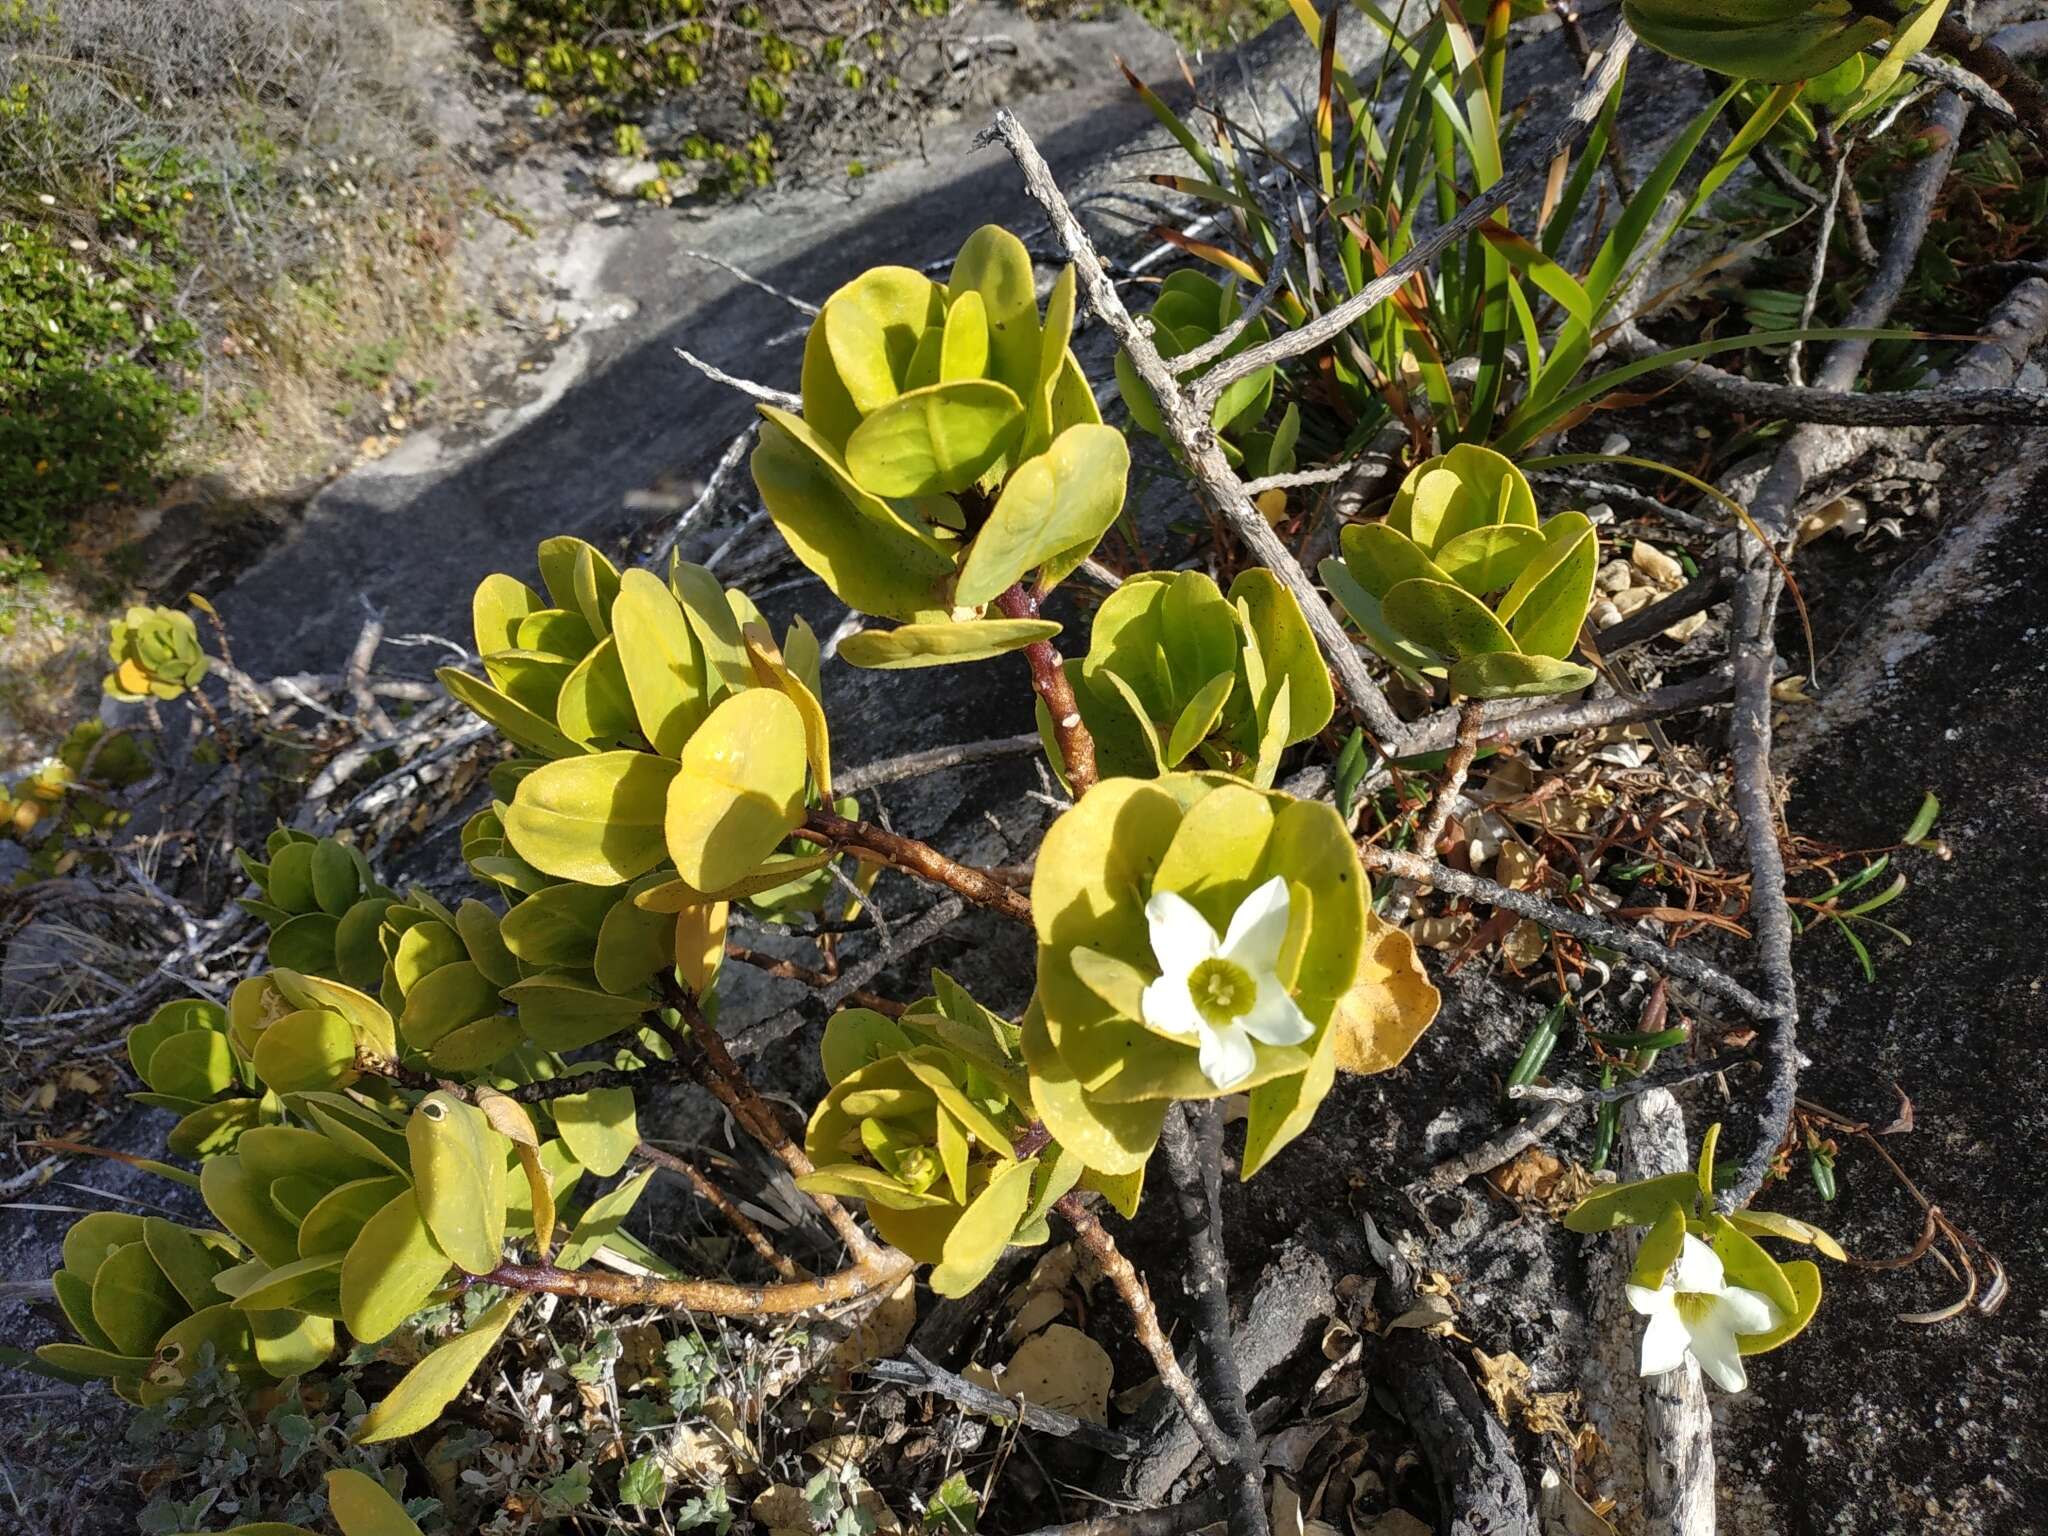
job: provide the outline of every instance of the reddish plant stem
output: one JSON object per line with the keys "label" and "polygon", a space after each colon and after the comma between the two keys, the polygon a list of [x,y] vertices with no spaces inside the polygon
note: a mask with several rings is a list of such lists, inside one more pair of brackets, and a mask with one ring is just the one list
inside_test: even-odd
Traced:
{"label": "reddish plant stem", "polygon": [[1432,859],[1475,758],[1481,735],[1484,705],[1480,699],[1467,699],[1461,704],[1455,741],[1445,760],[1442,779],[1429,807],[1413,850],[1417,858]]}
{"label": "reddish plant stem", "polygon": [[[1034,689],[1045,703],[1064,762],[1068,785],[1077,799],[1098,780],[1095,742],[1080,716],[1078,704],[1060,652],[1049,640],[1034,642],[1023,651],[1031,670]],[[1034,619],[1040,616],[1040,600],[1019,583],[996,598],[996,605],[1005,616],[1015,619]]]}
{"label": "reddish plant stem", "polygon": [[869,823],[847,819],[825,809],[812,809],[804,822],[804,832],[855,856],[877,862],[944,886],[967,900],[1018,922],[1030,922],[1029,899],[988,871],[953,860],[926,843],[885,830]]}
{"label": "reddish plant stem", "polygon": [[779,1252],[758,1225],[749,1217],[705,1174],[686,1158],[641,1141],[635,1148],[636,1156],[683,1177],[697,1195],[713,1207],[746,1240],[756,1253],[788,1281],[795,1282],[809,1278],[807,1271]]}
{"label": "reddish plant stem", "polygon": [[1074,1230],[1075,1238],[1101,1268],[1130,1312],[1137,1340],[1150,1356],[1160,1377],[1175,1398],[1207,1453],[1219,1468],[1233,1466],[1236,1449],[1218,1427],[1211,1412],[1175,1355],[1144,1281],[1104,1227],[1076,1193],[1068,1193],[1054,1205]]}
{"label": "reddish plant stem", "polygon": [[[677,985],[666,988],[664,1000],[679,1011],[702,1053],[705,1069],[698,1080],[730,1111],[743,1127],[774,1155],[796,1179],[816,1171],[802,1148],[794,1142],[777,1113],[756,1091],[694,999],[685,989]],[[871,1264],[884,1250],[872,1240],[837,1199],[827,1194],[805,1192],[857,1260]]]}

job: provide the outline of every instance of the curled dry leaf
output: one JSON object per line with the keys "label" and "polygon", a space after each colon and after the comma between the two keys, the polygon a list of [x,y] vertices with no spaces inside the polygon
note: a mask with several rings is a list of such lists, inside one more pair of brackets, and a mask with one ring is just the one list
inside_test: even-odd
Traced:
{"label": "curled dry leaf", "polygon": [[1088,1335],[1068,1325],[1054,1324],[1026,1341],[997,1376],[995,1389],[1007,1397],[1021,1396],[1034,1405],[1063,1412],[1090,1423],[1105,1425],[1114,1369],[1107,1352]]}

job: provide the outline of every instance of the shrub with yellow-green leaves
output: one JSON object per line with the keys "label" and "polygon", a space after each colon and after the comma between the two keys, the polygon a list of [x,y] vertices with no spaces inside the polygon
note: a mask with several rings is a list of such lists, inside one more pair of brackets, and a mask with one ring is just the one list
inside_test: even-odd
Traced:
{"label": "shrub with yellow-green leaves", "polygon": [[779,647],[745,595],[725,592],[707,569],[674,561],[665,580],[639,568],[620,574],[602,554],[580,539],[551,539],[540,547],[545,597],[509,575],[489,576],[476,592],[473,621],[487,679],[445,668],[440,676],[451,692],[539,761],[522,764],[509,805],[494,808],[505,849],[543,876],[593,885],[618,886],[666,866],[672,875],[634,898],[653,911],[711,904],[778,887],[826,862],[823,853],[776,856],[777,846],[800,824],[811,798],[830,799],[829,730],[817,696],[818,644],[800,619]]}
{"label": "shrub with yellow-green leaves", "polygon": [[1594,681],[1591,669],[1568,660],[1589,610],[1599,558],[1597,532],[1582,512],[1567,511],[1540,522],[1529,481],[1511,461],[1490,449],[1464,443],[1408,472],[1384,521],[1348,525],[1339,536],[1343,559],[1322,562],[1323,581],[1378,652],[1413,679],[1442,678],[1453,696],[1474,699],[1547,695],[1573,691]]}
{"label": "shrub with yellow-green leaves", "polygon": [[856,666],[909,667],[973,660],[1024,647],[1058,632],[1057,623],[1032,617],[985,617],[987,608],[1028,577],[1042,594],[1091,553],[1123,506],[1129,456],[1122,434],[1104,424],[1069,342],[1076,309],[1072,269],[1056,279],[1041,315],[1031,258],[1014,234],[988,225],[968,237],[943,284],[906,267],[875,267],[830,295],[809,331],[801,370],[801,415],[767,405],[751,471],[763,502],[794,554],[846,603],[861,613],[906,621],[899,629],[866,632],[843,641],[838,654]]}
{"label": "shrub with yellow-green leaves", "polygon": [[965,1296],[988,1274],[1006,1247],[1046,1242],[1048,1211],[1083,1177],[1082,1161],[1053,1142],[1023,1156],[1016,1149],[1031,1133],[1033,1113],[1018,1027],[984,1010],[944,973],[933,973],[936,996],[914,1005],[897,1021],[865,1009],[842,1010],[827,1023],[821,1053],[830,1091],[810,1118],[804,1146],[817,1171],[798,1181],[805,1190],[863,1200],[880,1235],[921,1263],[931,1264],[931,1286],[941,1295]]}
{"label": "shrub with yellow-green leaves", "polygon": [[[1236,576],[1227,598],[1203,572],[1139,573],[1104,600],[1094,618],[1088,655],[1066,664],[1082,717],[1096,743],[1098,766],[1105,776],[1155,777],[1188,765],[1232,774],[1269,788],[1285,749],[1316,737],[1335,710],[1331,679],[1297,601],[1268,571],[1251,567]],[[1038,705],[1040,728],[1056,770],[1061,766],[1043,700]]]}
{"label": "shrub with yellow-green leaves", "polygon": [[273,966],[324,974],[348,974],[352,966],[335,973],[338,953],[360,954],[374,945],[376,923],[392,894],[376,882],[363,855],[352,844],[280,827],[266,839],[267,862],[260,862],[238,849],[236,858],[260,895],[238,899],[240,905],[269,927],[268,955]]}
{"label": "shrub with yellow-green leaves", "polygon": [[201,645],[195,622],[189,614],[165,607],[134,606],[110,624],[109,655],[114,667],[102,682],[106,694],[130,702],[146,699],[173,700],[198,684],[208,670],[209,660]]}
{"label": "shrub with yellow-green leaves", "polygon": [[1406,935],[1375,917],[1348,832],[1333,808],[1214,775],[1174,773],[1151,780],[1105,779],[1052,825],[1040,850],[1031,906],[1038,939],[1038,989],[1021,1027],[1034,1107],[1053,1137],[1106,1179],[1134,1181],[1117,1192],[1129,1201],[1172,1102],[1246,1092],[1249,1104],[1242,1172],[1247,1179],[1305,1129],[1340,1069],[1370,1072],[1395,1066],[1435,1015],[1438,1000]]}

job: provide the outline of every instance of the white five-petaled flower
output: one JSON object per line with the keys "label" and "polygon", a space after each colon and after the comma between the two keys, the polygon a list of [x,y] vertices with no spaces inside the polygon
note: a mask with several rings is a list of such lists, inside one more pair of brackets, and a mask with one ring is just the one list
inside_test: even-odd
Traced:
{"label": "white five-petaled flower", "polygon": [[1759,1292],[1726,1283],[1722,1261],[1706,1243],[1687,1233],[1676,1261],[1657,1289],[1629,1283],[1625,1294],[1632,1309],[1648,1318],[1642,1346],[1640,1375],[1656,1375],[1678,1368],[1689,1353],[1712,1380],[1729,1392],[1740,1392],[1746,1387],[1746,1373],[1738,1342],[1739,1336],[1767,1332],[1782,1321],[1778,1306]]}
{"label": "white five-petaled flower", "polygon": [[1255,1066],[1254,1040],[1272,1045],[1297,1045],[1311,1038],[1315,1028],[1290,995],[1277,970],[1289,923],[1290,893],[1285,879],[1277,875],[1250,893],[1236,909],[1222,938],[1188,901],[1173,892],[1155,892],[1146,907],[1151,947],[1162,974],[1144,988],[1141,1021],[1155,1032],[1199,1045],[1199,1070],[1219,1089],[1230,1089],[1251,1075]]}

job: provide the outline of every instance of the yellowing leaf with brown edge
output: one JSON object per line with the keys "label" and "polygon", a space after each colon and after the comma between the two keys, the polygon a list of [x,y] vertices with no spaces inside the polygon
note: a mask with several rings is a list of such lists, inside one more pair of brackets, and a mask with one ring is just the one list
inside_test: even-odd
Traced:
{"label": "yellowing leaf with brown edge", "polygon": [[420,1529],[405,1512],[403,1506],[378,1482],[358,1470],[342,1468],[327,1472],[327,1492],[330,1512],[345,1536],[422,1536]]}
{"label": "yellowing leaf with brown edge", "polygon": [[1066,1324],[1053,1324],[1021,1345],[999,1377],[1000,1389],[1007,1397],[1022,1396],[1029,1403],[1099,1425],[1107,1424],[1107,1409],[1114,1369],[1106,1351],[1086,1334]]}
{"label": "yellowing leaf with brown edge", "polygon": [[462,1391],[501,1337],[527,1298],[523,1293],[509,1296],[488,1310],[471,1329],[437,1348],[419,1361],[369,1413],[355,1435],[358,1444],[374,1443],[418,1432],[435,1423],[448,1403]]}
{"label": "yellowing leaf with brown edge", "polygon": [[1397,1067],[1436,1016],[1441,998],[1421,966],[1411,939],[1401,930],[1370,917],[1357,980],[1338,1002],[1330,1027],[1336,1036],[1337,1067],[1342,1071],[1366,1076]]}
{"label": "yellowing leaf with brown edge", "polygon": [[760,687],[724,699],[683,749],[681,768],[668,788],[665,820],[667,849],[681,879],[696,890],[715,897],[754,871],[802,820],[807,746],[802,716],[796,706],[780,692]]}

